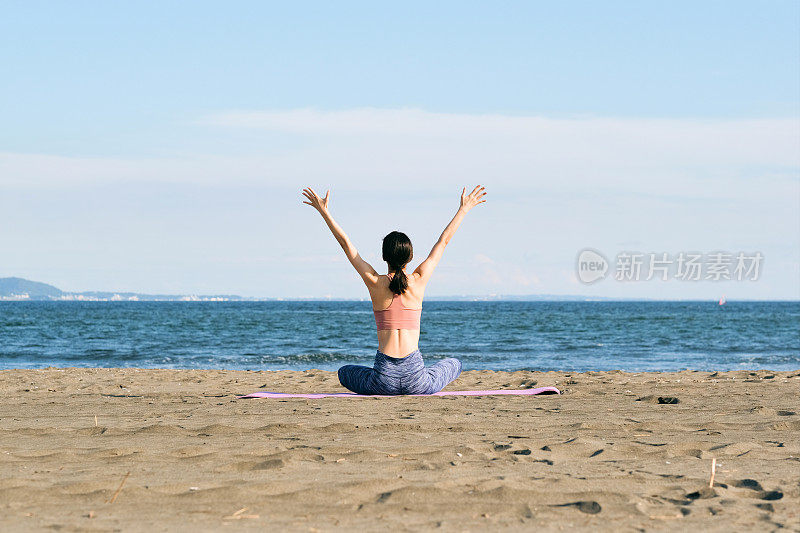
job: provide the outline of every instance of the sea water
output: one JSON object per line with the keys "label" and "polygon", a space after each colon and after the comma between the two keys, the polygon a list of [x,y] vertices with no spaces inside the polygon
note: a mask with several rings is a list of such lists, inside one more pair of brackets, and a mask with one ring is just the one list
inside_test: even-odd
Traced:
{"label": "sea water", "polygon": [[[428,364],[442,357],[459,357],[465,369],[520,370],[608,370],[645,371],[762,369],[783,370],[800,369],[800,302],[730,302],[720,307],[716,302],[570,302],[478,301],[462,302],[426,301],[423,306],[420,348]],[[346,363],[371,364],[378,344],[370,301],[267,301],[263,302],[0,302],[0,368],[99,367],[260,369],[335,369]]]}

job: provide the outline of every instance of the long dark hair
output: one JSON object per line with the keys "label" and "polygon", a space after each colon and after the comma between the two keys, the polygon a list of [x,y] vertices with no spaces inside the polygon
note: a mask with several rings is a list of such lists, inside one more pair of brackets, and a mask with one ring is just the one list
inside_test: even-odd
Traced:
{"label": "long dark hair", "polygon": [[391,280],[389,286],[390,290],[395,294],[402,294],[408,289],[408,282],[407,277],[402,269],[413,257],[413,250],[411,242],[407,235],[398,231],[393,231],[384,237],[382,245],[382,252],[383,260],[387,262],[390,269],[394,271],[394,275]]}

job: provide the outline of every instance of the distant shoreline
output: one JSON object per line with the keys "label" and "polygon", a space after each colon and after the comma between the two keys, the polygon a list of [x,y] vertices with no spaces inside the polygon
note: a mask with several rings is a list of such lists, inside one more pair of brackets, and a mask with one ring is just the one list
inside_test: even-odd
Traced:
{"label": "distant shoreline", "polygon": [[[63,291],[52,285],[15,277],[0,278],[0,302],[18,302],[22,301],[73,302],[202,302],[276,302],[280,301],[325,302],[369,301],[369,298],[325,297],[314,296],[306,297],[251,297],[234,294],[151,294],[115,291],[87,291],[75,292]],[[425,301],[474,302],[707,302],[716,302],[717,298],[683,298],[671,299],[610,297],[567,294],[532,294],[524,295],[502,294],[489,294],[487,295],[460,295],[426,296]],[[731,302],[800,302],[800,298],[794,299],[734,299],[727,300]]]}
{"label": "distant shoreline", "polygon": [[[12,302],[21,303],[28,302],[73,303],[77,302],[138,303],[210,303],[217,302],[240,303],[277,302],[308,302],[313,303],[336,302],[368,302],[368,298],[321,298],[317,297],[301,298],[255,298],[239,297],[235,298],[211,297],[139,298],[133,299],[93,298],[20,298],[0,296],[0,302]],[[501,302],[506,303],[521,302],[532,303],[536,302],[547,303],[679,303],[701,302],[717,304],[715,299],[707,298],[685,299],[661,299],[598,297],[485,297],[432,296],[425,298],[425,301],[470,303],[468,302]],[[737,299],[727,301],[727,304],[736,303],[800,303],[800,299]]]}

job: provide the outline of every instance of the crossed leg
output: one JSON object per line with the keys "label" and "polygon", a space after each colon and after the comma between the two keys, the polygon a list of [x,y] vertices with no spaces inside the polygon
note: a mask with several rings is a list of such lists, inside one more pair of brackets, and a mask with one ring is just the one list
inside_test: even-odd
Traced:
{"label": "crossed leg", "polygon": [[[432,394],[441,390],[460,375],[462,368],[462,363],[456,358],[447,358],[425,368],[425,372],[407,382],[402,379],[394,379],[383,376],[370,367],[359,365],[345,365],[338,369],[338,377],[342,386],[355,393],[365,395],[427,394]],[[399,385],[403,381],[403,386]]]}
{"label": "crossed leg", "polygon": [[447,385],[456,379],[460,374],[462,370],[462,364],[458,359],[452,358],[446,358],[425,369],[431,379],[431,385],[428,394],[432,394],[441,391]]}

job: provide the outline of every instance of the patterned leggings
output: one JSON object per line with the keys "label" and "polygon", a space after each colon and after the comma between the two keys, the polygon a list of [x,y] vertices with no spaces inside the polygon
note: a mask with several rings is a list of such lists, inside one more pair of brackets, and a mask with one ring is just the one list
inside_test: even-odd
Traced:
{"label": "patterned leggings", "polygon": [[341,385],[357,394],[370,395],[391,395],[432,394],[441,390],[460,375],[463,365],[458,359],[447,358],[425,368],[422,355],[418,349],[407,356],[402,358],[394,358],[377,351],[373,367],[354,365],[345,365],[338,370],[338,375]]}

